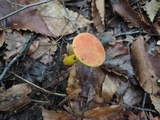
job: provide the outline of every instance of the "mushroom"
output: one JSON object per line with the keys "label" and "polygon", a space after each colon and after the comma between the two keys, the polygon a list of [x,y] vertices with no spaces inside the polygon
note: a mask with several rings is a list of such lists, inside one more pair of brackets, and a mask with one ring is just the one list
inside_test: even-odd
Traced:
{"label": "mushroom", "polygon": [[102,44],[98,38],[97,38],[93,35],[89,33],[82,33],[78,35],[74,38],[72,45],[74,54],[71,55],[67,57],[63,60],[64,65],[73,65],[74,63],[79,61],[84,64],[91,67],[97,67],[101,65],[102,65],[105,60],[106,55],[105,50]]}

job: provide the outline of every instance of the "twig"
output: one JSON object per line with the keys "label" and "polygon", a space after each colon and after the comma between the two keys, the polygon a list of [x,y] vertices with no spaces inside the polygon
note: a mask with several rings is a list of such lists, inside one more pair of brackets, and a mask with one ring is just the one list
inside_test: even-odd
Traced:
{"label": "twig", "polygon": [[132,108],[143,111],[149,112],[158,113],[154,110],[153,110],[145,108],[137,107],[129,105],[125,103],[121,103],[119,104],[127,108]]}
{"label": "twig", "polygon": [[146,107],[145,106],[147,95],[147,93],[145,91],[144,94],[142,105],[142,108]]}
{"label": "twig", "polygon": [[26,6],[18,3],[13,2],[9,0],[5,0],[9,3],[14,5],[23,6],[21,7]]}
{"label": "twig", "polygon": [[140,33],[143,31],[141,30],[134,30],[136,31],[132,31],[124,32],[113,36],[116,37],[124,35],[130,35]]}
{"label": "twig", "polygon": [[37,88],[47,93],[59,96],[64,97],[66,96],[66,94],[56,93],[52,92],[40,87],[29,81],[14,73],[12,74],[14,75],[18,78],[24,81]]}
{"label": "twig", "polygon": [[30,7],[34,7],[35,6],[46,3],[52,1],[50,0],[46,0],[41,2],[40,2],[27,5],[11,13],[4,16],[5,17],[0,18],[0,22],[1,21],[9,17],[14,15],[15,14],[24,10]]}
{"label": "twig", "polygon": [[70,18],[70,16],[67,10],[66,9],[65,5],[64,0],[61,0],[63,6],[67,16],[69,17],[67,18],[72,25],[75,29],[78,35],[80,33],[77,27]]}
{"label": "twig", "polygon": [[10,62],[4,69],[0,76],[0,82],[3,88],[5,88],[4,84],[3,83],[3,79],[7,72],[11,67],[22,55],[22,54],[26,52],[32,43],[34,39],[35,40],[38,36],[38,35],[34,33],[30,33],[28,38],[27,38],[25,43],[23,47],[20,51]]}

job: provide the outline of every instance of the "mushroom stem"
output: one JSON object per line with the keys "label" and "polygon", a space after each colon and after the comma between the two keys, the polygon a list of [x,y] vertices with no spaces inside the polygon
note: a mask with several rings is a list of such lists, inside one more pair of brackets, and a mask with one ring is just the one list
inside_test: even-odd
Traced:
{"label": "mushroom stem", "polygon": [[69,56],[65,58],[64,57],[63,64],[66,65],[71,66],[75,63],[79,61],[75,54],[73,54]]}

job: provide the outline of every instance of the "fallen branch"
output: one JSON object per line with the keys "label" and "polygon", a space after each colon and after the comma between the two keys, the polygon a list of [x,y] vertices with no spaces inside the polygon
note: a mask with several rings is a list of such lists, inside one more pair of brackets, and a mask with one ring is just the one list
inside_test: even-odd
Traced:
{"label": "fallen branch", "polygon": [[26,52],[32,43],[38,36],[36,33],[30,33],[27,39],[26,40],[26,41],[23,47],[20,51],[9,63],[4,69],[0,76],[0,83],[5,90],[5,85],[3,83],[3,79],[7,72],[11,67],[23,54],[24,53]]}

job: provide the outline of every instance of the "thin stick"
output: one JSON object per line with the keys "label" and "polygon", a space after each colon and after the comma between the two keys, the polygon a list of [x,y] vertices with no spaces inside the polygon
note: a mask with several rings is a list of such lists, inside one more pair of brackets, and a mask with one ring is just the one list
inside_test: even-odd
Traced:
{"label": "thin stick", "polygon": [[0,22],[1,21],[9,17],[14,15],[15,14],[20,12],[30,7],[32,7],[42,4],[52,1],[50,0],[46,0],[41,2],[40,2],[27,5],[11,13],[4,16],[5,17],[0,18]]}
{"label": "thin stick", "polygon": [[130,105],[129,105],[125,103],[121,103],[119,104],[127,108],[132,108],[143,111],[149,112],[158,113],[154,110],[153,110],[145,108],[137,107]]}
{"label": "thin stick", "polygon": [[18,78],[22,80],[35,87],[47,93],[59,96],[64,97],[66,96],[66,94],[56,93],[52,92],[40,87],[29,81],[14,73],[12,74],[14,75]]}
{"label": "thin stick", "polygon": [[64,0],[61,0],[63,6],[65,11],[68,18],[67,18],[72,25],[75,29],[78,35],[80,33],[77,27],[70,18],[71,18],[67,10],[66,9],[65,5]]}
{"label": "thin stick", "polygon": [[34,33],[30,33],[27,39],[26,40],[26,41],[23,47],[20,51],[10,62],[4,69],[0,76],[0,82],[3,88],[5,88],[4,84],[3,83],[3,79],[7,72],[11,67],[17,60],[18,59],[22,56],[22,54],[26,52],[32,43],[34,39],[35,40],[38,36],[38,35]]}

